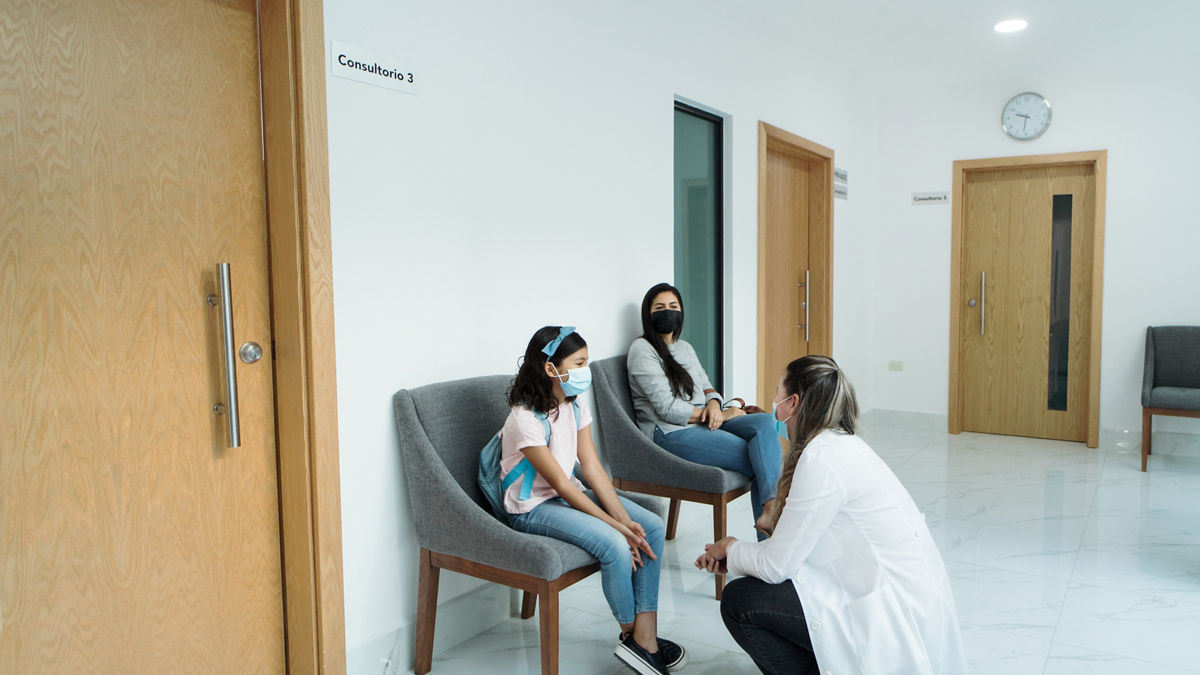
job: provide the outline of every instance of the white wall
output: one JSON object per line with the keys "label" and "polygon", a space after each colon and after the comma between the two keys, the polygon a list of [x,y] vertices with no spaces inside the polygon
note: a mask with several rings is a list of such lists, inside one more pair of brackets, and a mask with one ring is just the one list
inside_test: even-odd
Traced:
{"label": "white wall", "polygon": [[[328,86],[347,645],[352,670],[373,671],[392,649],[406,668],[414,614],[417,549],[389,400],[396,389],[473,375],[512,372],[533,330],[546,323],[574,323],[589,342],[592,359],[623,353],[638,330],[636,305],[647,287],[672,275],[672,100],[679,95],[726,112],[732,141],[728,234],[730,245],[731,393],[750,394],[755,389],[757,130],[760,118],[836,150],[838,165],[851,173],[851,200],[835,207],[835,351],[849,370],[865,369],[869,350],[869,273],[866,186],[870,179],[862,99],[822,64],[804,63],[789,46],[820,28],[773,23],[774,3],[734,9],[727,3],[397,2],[359,0],[326,3],[326,38],[415,61],[423,84],[417,97],[330,76]],[[440,590],[446,602],[478,585],[447,574]]]}
{"label": "white wall", "polygon": [[[680,96],[727,114],[728,394],[755,391],[757,120],[763,120],[835,149],[837,166],[849,170],[849,201],[835,200],[834,351],[857,384],[864,407],[945,414],[947,389],[950,209],[909,206],[912,191],[949,190],[953,159],[1107,148],[1109,152],[1101,409],[1104,428],[1137,428],[1143,331],[1148,323],[1200,323],[1200,276],[1195,272],[1200,240],[1196,119],[1200,119],[1197,49],[1175,54],[1142,34],[1129,45],[1076,35],[1061,55],[1016,57],[1010,69],[997,45],[984,82],[963,83],[963,66],[898,77],[890,55],[913,46],[879,28],[868,41],[840,43],[837,30],[866,16],[852,6],[784,1],[617,3],[341,0],[326,3],[326,38],[417,62],[421,95],[411,96],[338,78],[328,80],[347,642],[351,672],[378,672],[379,659],[392,654],[400,671],[408,667],[415,602],[416,543],[389,401],[398,388],[481,374],[512,372],[532,330],[546,323],[574,323],[589,341],[593,359],[622,353],[638,330],[636,305],[647,286],[672,275],[672,100]],[[1010,95],[1027,88],[1046,94],[1054,104],[1054,125],[1042,139],[1020,145],[998,131],[999,108]],[[479,584],[443,574],[441,637],[469,618],[465,632],[503,616],[506,603],[488,594],[484,611],[454,600]],[[1163,429],[1197,430],[1195,420],[1166,420]],[[904,360],[904,373],[887,373],[887,360]]]}
{"label": "white wall", "polygon": [[[1104,45],[1105,53],[1092,61],[1063,55],[992,81],[951,86],[919,86],[906,91],[881,92],[879,99],[879,191],[873,242],[876,260],[874,317],[878,328],[870,362],[877,408],[946,414],[948,393],[950,238],[951,215],[949,206],[910,206],[911,192],[951,190],[951,162],[961,159],[1108,149],[1104,274],[1101,395],[1101,429],[1140,429],[1140,398],[1145,328],[1149,325],[1200,323],[1200,277],[1197,253],[1200,249],[1200,137],[1195,128],[1200,114],[1200,61],[1194,53],[1171,55],[1171,45],[1143,45]],[[1010,141],[999,128],[999,111],[1009,97],[1026,89],[1039,92],[1051,100],[1054,122],[1042,138],[1027,142]],[[1159,419],[1155,429],[1200,432],[1200,420]],[[888,360],[904,360],[904,373],[887,372]]]}

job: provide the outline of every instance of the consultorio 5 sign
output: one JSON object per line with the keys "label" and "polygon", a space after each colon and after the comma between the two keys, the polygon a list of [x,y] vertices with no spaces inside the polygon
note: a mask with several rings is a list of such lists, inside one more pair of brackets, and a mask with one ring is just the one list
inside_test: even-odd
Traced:
{"label": "consultorio 5 sign", "polygon": [[330,67],[333,75],[360,82],[415,95],[419,93],[420,80],[415,73],[415,67],[408,61],[368,50],[341,42],[330,40]]}

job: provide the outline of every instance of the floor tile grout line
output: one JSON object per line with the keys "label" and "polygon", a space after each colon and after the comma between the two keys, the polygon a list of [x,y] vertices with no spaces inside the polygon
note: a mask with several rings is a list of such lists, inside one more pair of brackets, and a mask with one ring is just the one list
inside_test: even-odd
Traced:
{"label": "floor tile grout line", "polygon": [[1047,653],[1046,660],[1043,666],[1043,675],[1049,666],[1051,655],[1054,651],[1054,646],[1066,603],[1073,585],[1078,585],[1075,581],[1076,569],[1079,563],[1079,554],[1082,547],[1083,540],[1087,533],[1088,525],[1092,520],[1096,509],[1096,501],[1099,495],[1100,486],[1103,481],[1104,469],[1107,462],[1109,453],[1105,452],[1101,458],[1097,470],[1097,479],[1095,483],[1083,527],[1080,533],[1079,540],[1075,548],[1075,556],[1068,576],[1066,593],[1059,605],[1058,612],[1051,638],[1051,647]]}

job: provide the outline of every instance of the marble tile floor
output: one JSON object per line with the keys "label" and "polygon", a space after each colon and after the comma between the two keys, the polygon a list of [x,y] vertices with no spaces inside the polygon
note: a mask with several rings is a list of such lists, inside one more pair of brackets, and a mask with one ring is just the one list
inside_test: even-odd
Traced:
{"label": "marble tile floor", "polygon": [[[902,479],[922,511],[948,565],[972,673],[1003,675],[1134,674],[1138,675],[1200,673],[1200,457],[1194,452],[1152,455],[1148,474],[1139,472],[1140,447],[1119,436],[1094,450],[1075,443],[875,425],[862,434]],[[681,672],[693,675],[758,672],[722,626],[711,577],[690,565],[711,537],[711,510],[685,503],[676,540],[667,543],[660,599],[660,633],[688,647],[691,663]],[[617,629],[601,593],[597,574],[561,594],[561,673],[604,674],[628,672],[612,655]],[[433,674],[539,673],[537,621],[513,618],[435,656]],[[752,538],[749,499],[740,498],[729,507],[730,534]]]}

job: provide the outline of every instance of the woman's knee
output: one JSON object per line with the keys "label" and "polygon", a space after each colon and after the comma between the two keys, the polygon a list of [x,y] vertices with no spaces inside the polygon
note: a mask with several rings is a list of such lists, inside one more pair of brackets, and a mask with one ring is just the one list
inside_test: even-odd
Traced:
{"label": "woman's knee", "polygon": [[764,434],[776,435],[776,427],[774,415],[766,412],[756,413],[748,415],[748,420],[752,421],[757,433]]}

